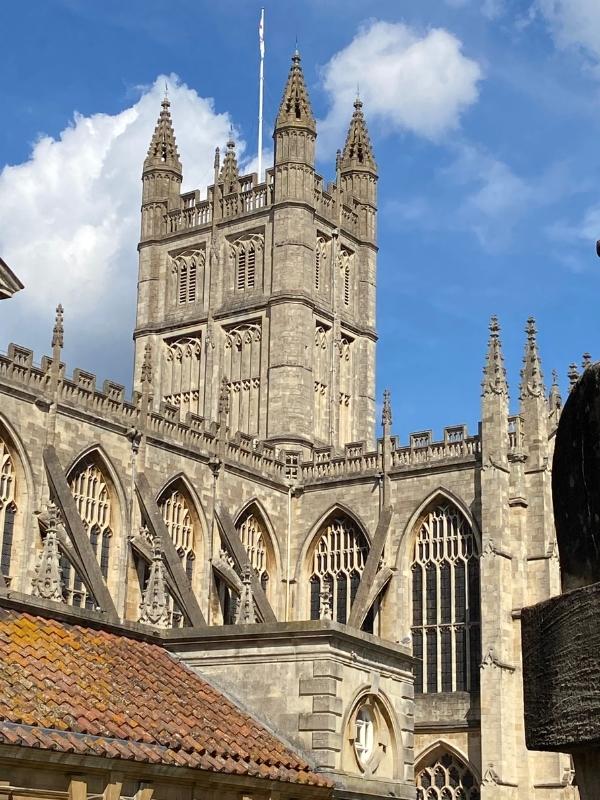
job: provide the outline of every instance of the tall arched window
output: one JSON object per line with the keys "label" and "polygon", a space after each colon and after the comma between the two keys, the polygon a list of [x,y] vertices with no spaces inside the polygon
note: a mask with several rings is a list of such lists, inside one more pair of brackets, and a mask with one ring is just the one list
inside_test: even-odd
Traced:
{"label": "tall arched window", "polygon": [[312,558],[312,574],[310,578],[310,619],[318,619],[324,616],[323,602],[328,603],[331,613],[331,618],[346,624],[358,588],[369,550],[368,541],[364,535],[350,519],[341,516],[332,518],[325,526],[315,545]]}
{"label": "tall arched window", "polygon": [[480,800],[480,792],[478,784],[469,768],[455,756],[447,752],[438,757],[434,757],[424,766],[418,769],[416,776],[417,800]]}
{"label": "tall arched window", "polygon": [[343,302],[346,307],[349,307],[351,302],[351,272],[353,260],[353,253],[343,246],[340,250],[338,258],[338,263],[340,271],[342,287],[342,296]]}
{"label": "tall arched window", "polygon": [[204,411],[204,381],[202,357],[202,337],[200,332],[193,334],[165,341],[163,351],[162,388],[162,395],[166,402],[179,408],[183,419],[190,413],[202,416]]}
{"label": "tall arched window", "polygon": [[[80,464],[69,478],[69,485],[78,511],[89,537],[92,548],[99,563],[101,572],[106,581],[108,577],[110,564],[110,547],[113,530],[111,525],[112,503],[107,479],[95,459],[89,458]],[[72,605],[90,608],[94,606],[94,601],[81,577],[63,554],[61,561],[64,593],[66,602]]]}
{"label": "tall arched window", "polygon": [[314,390],[314,429],[316,437],[325,442],[329,441],[330,432],[329,428],[330,422],[330,401],[329,386],[331,378],[331,328],[318,324],[315,330],[315,342],[313,366]]}
{"label": "tall arched window", "polygon": [[[273,554],[266,528],[260,513],[254,504],[242,514],[236,526],[241,542],[247,554],[249,562],[260,582],[263,589],[269,597],[275,567]],[[223,615],[224,624],[230,624],[234,622],[237,600],[234,592],[223,581],[219,579],[219,598]],[[234,568],[234,563],[233,559],[224,548],[221,556]]]}
{"label": "tall arched window", "polygon": [[412,566],[412,627],[413,649],[415,657],[422,660],[415,668],[415,692],[477,691],[479,684],[479,670],[481,659],[480,630],[479,556],[476,539],[468,522],[456,506],[448,501],[432,506],[421,519],[415,544]]}
{"label": "tall arched window", "polygon": [[1,538],[0,559],[0,572],[9,586],[12,577],[11,572],[11,561],[14,532],[14,521],[17,509],[15,501],[16,495],[15,465],[10,451],[4,439],[0,437],[0,534]]}
{"label": "tall arched window", "polygon": [[[195,537],[197,525],[190,501],[180,485],[177,483],[167,488],[160,497],[158,504],[166,527],[179,555],[186,574],[191,585],[194,578],[194,569],[197,555],[196,550]],[[169,594],[169,611],[172,627],[182,627],[185,621],[183,615]]]}
{"label": "tall arched window", "polygon": [[342,335],[338,343],[339,361],[339,420],[338,443],[340,448],[353,440],[352,415],[353,382],[355,378],[353,367],[353,341],[348,335]]}

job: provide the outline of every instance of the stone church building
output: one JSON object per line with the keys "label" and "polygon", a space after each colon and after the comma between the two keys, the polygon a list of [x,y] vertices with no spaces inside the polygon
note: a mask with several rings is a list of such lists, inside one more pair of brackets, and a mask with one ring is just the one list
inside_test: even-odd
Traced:
{"label": "stone church building", "polygon": [[[480,426],[476,433],[452,424],[436,442],[429,431],[412,432],[406,445],[393,433],[391,398],[385,393],[380,433],[375,392],[377,245],[377,166],[360,100],[356,101],[331,184],[315,172],[316,125],[298,53],[294,54],[274,129],[274,163],[264,181],[239,173],[234,142],[215,154],[213,183],[204,191],[181,192],[183,170],[168,99],[164,99],[143,168],[133,397],[126,400],[124,387],[62,364],[63,312],[58,308],[50,355],[35,363],[32,351],[12,343],[0,363],[0,651],[10,628],[54,653],[52,636],[70,637],[75,624],[82,655],[91,649],[106,658],[128,634],[132,664],[126,675],[156,671],[163,655],[147,656],[144,646],[177,655],[173,672],[183,664],[224,693],[216,705],[231,697],[307,760],[288,766],[303,787],[279,789],[281,796],[371,796],[443,800],[561,800],[576,796],[568,757],[527,751],[524,744],[519,609],[560,592],[550,486],[553,439],[561,407],[557,385],[545,390],[533,319],[527,323],[519,415],[510,416],[498,321],[492,318],[483,375]],[[11,709],[0,696],[0,797],[20,798],[28,762],[50,744],[15,739],[14,727],[57,728]],[[98,789],[98,751],[85,768],[95,778],[71,780],[67,795],[51,781],[37,797],[150,797],[146,790]],[[197,796],[181,791],[155,790],[156,799]],[[260,793],[255,784],[232,790],[237,797]],[[35,647],[24,660],[32,682]],[[69,731],[76,731],[77,709],[69,711]],[[0,667],[0,686],[15,687]],[[246,736],[241,721],[229,738]],[[97,659],[88,668],[102,681]]]}

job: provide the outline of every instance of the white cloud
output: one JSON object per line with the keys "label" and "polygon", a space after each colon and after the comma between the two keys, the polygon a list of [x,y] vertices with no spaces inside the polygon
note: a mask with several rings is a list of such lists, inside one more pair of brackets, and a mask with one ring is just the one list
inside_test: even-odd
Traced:
{"label": "white cloud", "polygon": [[560,48],[574,47],[581,49],[588,55],[596,60],[600,59],[600,0],[536,0],[535,7],[543,16],[549,24],[556,43]]}
{"label": "white cloud", "polygon": [[[25,289],[2,307],[2,340],[9,338],[47,353],[55,304],[62,302],[65,307],[68,346],[77,360],[99,350],[103,340],[128,342],[133,327],[137,273],[136,245],[139,234],[142,166],[158,114],[165,80],[160,76],[133,106],[115,115],[99,114],[86,117],[77,114],[56,140],[45,135],[34,145],[29,161],[16,166],[6,166],[0,174],[0,253],[25,284]],[[230,124],[228,114],[216,114],[211,100],[203,99],[172,75],[169,80],[175,131],[184,170],[184,185],[187,189],[203,187],[212,181],[213,147],[226,141]],[[94,325],[84,324],[89,317]]]}
{"label": "white cloud", "polygon": [[449,130],[458,127],[461,114],[478,99],[478,83],[483,77],[478,63],[462,54],[462,43],[445,29],[431,29],[421,35],[405,24],[374,21],[361,29],[349,45],[335,55],[323,68],[323,83],[332,100],[331,109],[319,128],[319,137],[329,149],[335,139],[337,145],[348,122],[358,85],[369,121],[378,121],[385,130],[407,130],[434,140]]}

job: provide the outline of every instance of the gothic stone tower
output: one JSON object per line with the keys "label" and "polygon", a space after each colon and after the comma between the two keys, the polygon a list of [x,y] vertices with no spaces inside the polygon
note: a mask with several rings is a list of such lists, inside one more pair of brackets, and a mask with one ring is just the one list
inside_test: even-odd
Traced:
{"label": "gothic stone tower", "polygon": [[217,421],[219,387],[226,378],[229,395],[227,425],[231,431],[269,440],[281,447],[304,451],[316,444],[341,448],[353,440],[374,444],[375,291],[376,283],[376,167],[360,101],[356,102],[343,153],[338,153],[335,183],[328,185],[315,172],[316,125],[297,52],[294,56],[274,129],[275,158],[263,184],[256,174],[240,176],[233,141],[228,142],[222,165],[217,149],[213,182],[203,200],[197,190],[180,195],[182,172],[168,102],[165,98],[143,169],[142,231],[140,241],[135,373],[137,380],[147,343],[151,346],[153,365],[153,403],[156,410],[161,403],[176,407],[184,420],[189,414]]}

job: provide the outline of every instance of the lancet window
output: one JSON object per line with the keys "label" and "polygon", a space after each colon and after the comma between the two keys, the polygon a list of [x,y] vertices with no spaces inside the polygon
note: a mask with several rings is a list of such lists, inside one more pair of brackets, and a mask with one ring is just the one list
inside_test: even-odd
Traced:
{"label": "lancet window", "polygon": [[258,435],[259,423],[261,348],[261,329],[259,324],[243,324],[225,331],[224,358],[224,375],[228,378],[230,390],[229,399],[229,427],[234,432],[240,431],[250,435]]}
{"label": "lancet window", "polygon": [[[194,569],[196,557],[195,546],[195,532],[194,517],[190,502],[179,486],[175,485],[165,491],[161,497],[158,504],[167,530],[176,548],[186,575],[191,584],[194,577]],[[185,619],[169,592],[168,597],[168,610],[172,627],[183,627]]]}
{"label": "lancet window", "polygon": [[12,455],[4,439],[0,438],[0,533],[1,537],[0,560],[0,571],[6,582],[10,586],[11,574],[11,561],[14,533],[14,522],[17,508],[16,503],[16,484],[15,467]]}
{"label": "lancet window", "polygon": [[353,341],[347,336],[342,336],[338,343],[339,365],[339,445],[342,446],[353,440],[352,419],[352,399],[353,395],[352,386],[354,378],[352,359]]}
{"label": "lancet window", "polygon": [[164,341],[162,378],[163,384],[163,397],[166,402],[179,408],[182,418],[191,413],[202,416],[204,409],[204,382],[202,356],[202,339],[200,333]]}
{"label": "lancet window", "polygon": [[480,800],[480,789],[470,769],[461,761],[449,752],[444,754],[419,770],[416,776],[417,800]]}
{"label": "lancet window", "polygon": [[176,282],[176,291],[177,303],[181,305],[203,301],[203,286],[205,255],[200,249],[180,254],[172,259],[172,269]]}
{"label": "lancet window", "polygon": [[323,278],[323,274],[327,257],[327,243],[324,237],[318,236],[316,241],[315,256],[315,288],[318,292],[321,288]]}
{"label": "lancet window", "polygon": [[[268,538],[264,524],[258,513],[251,508],[242,517],[236,527],[242,544],[246,552],[250,563],[265,592],[269,594],[269,584],[273,572],[274,566],[267,542]],[[237,601],[235,593],[223,581],[219,579],[219,595],[224,624],[234,624]],[[221,556],[234,568],[234,560],[224,549]]]}
{"label": "lancet window", "polygon": [[325,442],[329,442],[330,410],[330,390],[329,386],[331,373],[330,353],[331,341],[331,329],[321,325],[317,325],[315,331],[313,370],[314,384],[314,422],[315,436]]}
{"label": "lancet window", "polygon": [[458,508],[449,502],[434,505],[420,521],[412,562],[412,632],[414,656],[422,661],[415,668],[415,692],[427,692],[476,691],[479,685],[479,670],[481,659],[480,622],[479,557],[476,539],[470,526]]}
{"label": "lancet window", "polygon": [[310,578],[310,619],[317,619],[327,616],[342,623],[346,623],[359,585],[369,551],[368,541],[364,535],[351,520],[345,517],[335,517],[328,522],[318,539],[312,555],[312,574]]}
{"label": "lancet window", "polygon": [[[102,471],[94,460],[88,460],[75,471],[68,481],[77,509],[89,538],[92,549],[99,563],[103,578],[108,579],[110,564],[110,548],[113,531],[111,526],[112,504],[108,483]],[[81,576],[72,566],[64,553],[61,559],[63,590],[66,602],[71,605],[90,608],[94,606],[94,602]]]}
{"label": "lancet window", "polygon": [[235,285],[236,289],[241,291],[254,288],[257,284],[257,276],[262,268],[262,264],[264,245],[264,237],[260,234],[254,234],[250,236],[239,238],[231,244],[231,255],[235,269]]}

